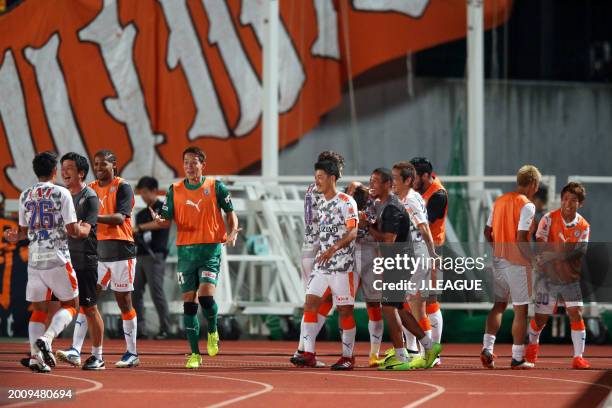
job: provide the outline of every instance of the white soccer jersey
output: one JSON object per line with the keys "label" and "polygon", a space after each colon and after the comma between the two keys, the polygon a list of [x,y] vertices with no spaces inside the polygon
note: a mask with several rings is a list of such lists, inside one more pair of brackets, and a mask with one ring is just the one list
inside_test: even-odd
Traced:
{"label": "white soccer jersey", "polygon": [[[323,198],[320,202],[318,209],[319,230],[318,238],[320,246],[317,254],[317,258],[343,238],[347,233],[351,224],[356,228],[358,221],[358,214],[357,205],[353,198],[346,194],[339,192],[335,197],[328,201]],[[349,245],[335,252],[328,262],[322,265],[315,261],[314,270],[316,272],[328,273],[335,272],[352,272],[354,267],[355,241],[353,240]]]}
{"label": "white soccer jersey", "polygon": [[19,215],[19,225],[28,228],[29,250],[29,256],[28,265],[33,268],[40,269],[49,269],[65,265],[70,259],[68,244],[68,237],[65,226],[68,224],[77,222],[76,213],[70,192],[66,188],[47,182],[38,182],[30,188],[24,191],[20,196]]}
{"label": "white soccer jersey", "polygon": [[304,220],[305,224],[304,231],[304,238],[303,245],[304,249],[312,249],[318,245],[319,238],[318,225],[318,208],[323,196],[316,190],[316,186],[313,182],[307,188],[304,200]]}
{"label": "white soccer jersey", "polygon": [[404,199],[400,200],[404,206],[409,216],[411,222],[410,225],[410,233],[413,242],[417,242],[424,241],[420,231],[417,226],[423,223],[427,223],[428,221],[427,210],[425,202],[421,195],[413,189],[411,189]]}

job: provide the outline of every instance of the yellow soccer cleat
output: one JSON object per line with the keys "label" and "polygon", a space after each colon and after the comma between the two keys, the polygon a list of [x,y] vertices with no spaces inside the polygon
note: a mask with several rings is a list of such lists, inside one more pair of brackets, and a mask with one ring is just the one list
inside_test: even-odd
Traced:
{"label": "yellow soccer cleat", "polygon": [[377,355],[375,354],[370,354],[368,362],[368,366],[371,368],[378,367],[379,365],[379,360]]}
{"label": "yellow soccer cleat", "polygon": [[215,333],[208,333],[207,347],[208,355],[212,357],[216,356],[218,354],[219,350],[219,336],[217,331],[213,332]]}
{"label": "yellow soccer cleat", "polygon": [[200,354],[192,353],[188,359],[185,368],[190,369],[198,369],[202,362],[202,358]]}

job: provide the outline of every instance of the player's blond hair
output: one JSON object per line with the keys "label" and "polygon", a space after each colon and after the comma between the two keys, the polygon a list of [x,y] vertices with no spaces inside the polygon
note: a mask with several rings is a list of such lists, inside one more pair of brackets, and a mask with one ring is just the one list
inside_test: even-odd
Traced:
{"label": "player's blond hair", "polygon": [[523,187],[527,187],[535,182],[540,182],[542,176],[538,168],[532,165],[524,165],[518,170],[516,178],[518,186]]}

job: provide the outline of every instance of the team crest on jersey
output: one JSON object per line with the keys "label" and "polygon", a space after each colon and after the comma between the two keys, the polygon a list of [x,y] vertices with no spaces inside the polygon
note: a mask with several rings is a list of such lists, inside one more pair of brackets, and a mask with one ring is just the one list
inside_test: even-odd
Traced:
{"label": "team crest on jersey", "polygon": [[576,238],[580,237],[581,232],[578,230],[577,229],[574,233],[574,235]]}
{"label": "team crest on jersey", "polygon": [[204,195],[208,196],[210,193],[210,191],[207,187],[206,190],[205,188],[203,192],[204,194]]}
{"label": "team crest on jersey", "polygon": [[117,191],[117,188],[114,186],[113,185],[110,189],[110,193],[113,193]]}

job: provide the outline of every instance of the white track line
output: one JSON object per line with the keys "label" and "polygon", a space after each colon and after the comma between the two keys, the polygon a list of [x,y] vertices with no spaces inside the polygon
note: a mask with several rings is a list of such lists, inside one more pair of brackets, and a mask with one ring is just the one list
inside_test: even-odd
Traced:
{"label": "white track line", "polygon": [[[74,393],[78,395],[93,392],[99,390],[103,388],[103,384],[97,381],[83,378],[54,374],[44,373],[46,374],[40,374],[42,378],[51,376],[52,377],[68,378],[69,379],[88,382],[93,384],[95,386],[83,390],[79,390]],[[13,408],[31,405],[40,403],[44,401],[57,401],[50,399],[39,399],[31,401],[21,402],[2,406],[5,408]],[[26,371],[10,370],[6,370],[2,369],[0,372],[6,372],[22,374],[34,374]],[[71,400],[65,400],[65,402],[74,402]],[[56,400],[59,402],[60,400]]]}
{"label": "white track line", "polygon": [[157,374],[168,374],[210,378],[217,379],[222,379],[232,381],[236,381],[249,383],[259,385],[264,387],[264,389],[241,396],[237,397],[214,404],[205,406],[205,408],[219,408],[249,399],[250,399],[269,392],[275,388],[270,384],[257,381],[242,379],[225,377],[214,375],[209,375],[190,373],[160,371],[159,371],[138,369],[133,372],[145,372]]}
{"label": "white track line", "polygon": [[[435,389],[436,391],[409,404],[402,408],[413,408],[423,404],[437,397],[445,392],[447,390],[443,387],[438,385],[425,382],[416,381],[401,379],[390,378],[386,377],[379,377],[360,375],[351,374],[333,373],[334,376],[352,377],[359,378],[365,378],[386,381],[392,381],[399,382],[410,383],[427,386]],[[301,374],[324,375],[328,376],[331,374],[328,372],[324,372],[298,371],[291,371],[295,373]]]}
{"label": "white track line", "polygon": [[[612,386],[585,381],[566,379],[541,377],[533,376],[521,375],[505,374],[493,373],[488,370],[485,372],[460,372],[437,370],[439,371],[433,371],[430,373],[443,374],[451,374],[455,375],[459,373],[465,375],[485,375],[490,376],[509,377],[525,379],[533,379],[547,381],[556,381],[574,383],[581,384],[603,388],[609,391],[612,391]],[[589,372],[586,369],[585,372]]]}

